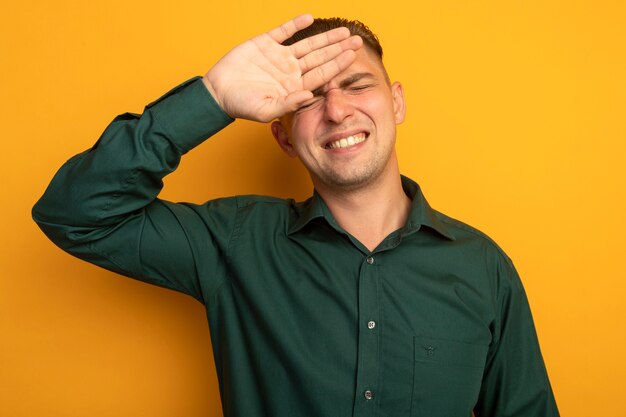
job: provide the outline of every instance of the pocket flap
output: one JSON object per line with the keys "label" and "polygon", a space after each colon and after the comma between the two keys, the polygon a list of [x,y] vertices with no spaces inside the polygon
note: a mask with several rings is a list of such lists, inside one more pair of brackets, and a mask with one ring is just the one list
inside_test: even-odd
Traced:
{"label": "pocket flap", "polygon": [[414,338],[414,356],[416,362],[437,364],[439,365],[477,367],[481,368],[484,367],[489,346],[444,339],[429,338],[416,336]]}

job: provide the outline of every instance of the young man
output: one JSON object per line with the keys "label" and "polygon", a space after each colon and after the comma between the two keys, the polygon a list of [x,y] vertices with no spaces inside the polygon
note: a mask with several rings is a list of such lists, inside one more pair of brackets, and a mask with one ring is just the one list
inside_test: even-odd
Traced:
{"label": "young man", "polygon": [[[485,235],[430,208],[416,183],[400,175],[394,145],[397,125],[406,117],[401,84],[390,82],[382,62],[382,50],[375,36],[362,24],[336,19],[316,20],[305,14],[228,52],[203,78],[190,80],[147,107],[142,116],[127,114],[117,117],[93,148],[74,157],[62,167],[33,211],[35,220],[53,241],[73,255],[120,273],[189,294],[206,305],[225,416],[320,417],[343,416],[470,416],[558,416],[557,410],[540,353],[528,304],[520,281],[508,257]],[[210,201],[201,205],[171,203],[157,199],[163,177],[174,170],[183,154],[237,118],[268,122],[279,145],[290,156],[298,157],[310,173],[316,192],[303,204],[269,197],[235,197]]]}

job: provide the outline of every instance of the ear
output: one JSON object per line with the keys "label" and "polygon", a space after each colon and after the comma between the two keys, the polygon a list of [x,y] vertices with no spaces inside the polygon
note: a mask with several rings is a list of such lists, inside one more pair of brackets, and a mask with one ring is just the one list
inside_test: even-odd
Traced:
{"label": "ear", "polygon": [[271,123],[271,130],[274,137],[277,143],[284,153],[290,157],[296,157],[296,153],[290,140],[287,132],[281,120],[276,120]]}
{"label": "ear", "polygon": [[398,82],[394,82],[391,87],[394,108],[394,112],[395,120],[396,124],[401,124],[404,120],[406,111],[405,102],[402,85]]}

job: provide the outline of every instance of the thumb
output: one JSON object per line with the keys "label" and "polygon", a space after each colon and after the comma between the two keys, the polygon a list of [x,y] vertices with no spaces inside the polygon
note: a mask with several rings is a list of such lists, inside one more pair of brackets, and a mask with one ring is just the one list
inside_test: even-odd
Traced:
{"label": "thumb", "polygon": [[312,92],[307,90],[302,90],[291,93],[284,98],[285,113],[292,112],[296,110],[301,106],[308,100],[312,99],[314,97]]}

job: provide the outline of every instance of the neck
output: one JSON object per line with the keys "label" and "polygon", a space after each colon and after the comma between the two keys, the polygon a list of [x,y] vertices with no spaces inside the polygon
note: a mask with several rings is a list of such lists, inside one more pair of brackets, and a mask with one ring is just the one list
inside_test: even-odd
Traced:
{"label": "neck", "polygon": [[385,178],[380,178],[372,184],[353,190],[339,190],[328,187],[316,185],[316,189],[330,210],[333,216],[340,226],[363,244],[368,250],[373,251],[389,234],[405,225],[411,208],[411,202],[404,192],[398,169],[394,172],[387,174]]}

